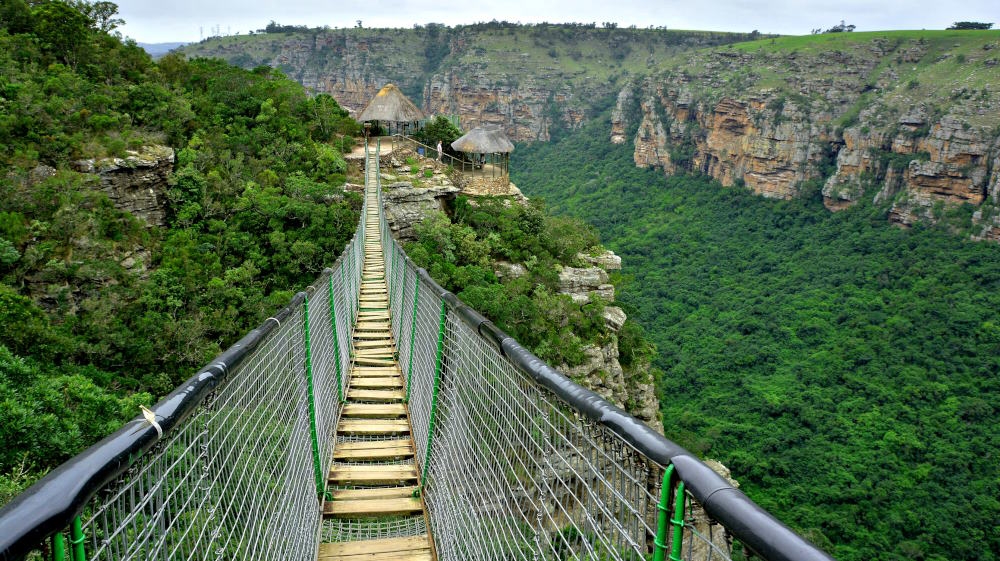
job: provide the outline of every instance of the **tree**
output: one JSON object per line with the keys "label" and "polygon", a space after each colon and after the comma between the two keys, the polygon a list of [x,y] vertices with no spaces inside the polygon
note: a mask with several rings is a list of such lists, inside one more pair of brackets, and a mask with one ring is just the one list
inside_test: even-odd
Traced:
{"label": "tree", "polygon": [[11,33],[24,33],[30,31],[31,27],[31,13],[27,4],[22,0],[2,0],[0,3],[0,28],[6,29]]}
{"label": "tree", "polygon": [[55,1],[49,1],[38,5],[33,10],[32,15],[35,26],[35,32],[44,48],[52,54],[69,63],[75,62],[78,52],[86,40],[91,21],[85,14],[63,2]]}
{"label": "tree", "polygon": [[962,21],[960,22],[955,22],[952,26],[947,28],[947,30],[987,30],[992,28],[993,23],[965,21]]}
{"label": "tree", "polygon": [[422,130],[419,131],[414,135],[418,141],[430,146],[435,146],[439,139],[445,148],[445,152],[450,152],[450,144],[456,140],[462,135],[462,131],[455,126],[449,118],[439,115],[432,120],[427,122]]}
{"label": "tree", "polygon": [[104,1],[99,1],[92,4],[84,2],[81,6],[81,11],[91,19],[98,30],[105,33],[109,33],[117,27],[125,23],[123,19],[114,17],[118,14],[118,6],[112,2]]}
{"label": "tree", "polygon": [[844,20],[841,20],[840,24],[832,27],[824,31],[824,33],[852,32],[855,30],[856,26],[852,24],[845,24]]}

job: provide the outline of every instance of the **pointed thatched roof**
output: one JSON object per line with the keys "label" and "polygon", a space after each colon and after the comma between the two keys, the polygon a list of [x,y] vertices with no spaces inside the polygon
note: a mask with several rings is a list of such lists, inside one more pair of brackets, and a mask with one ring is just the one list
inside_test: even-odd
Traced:
{"label": "pointed thatched roof", "polygon": [[392,84],[387,84],[378,92],[368,105],[360,114],[357,119],[359,122],[370,121],[407,122],[419,121],[425,118],[424,113],[411,101],[405,96],[399,88]]}
{"label": "pointed thatched roof", "polygon": [[508,153],[514,151],[514,146],[502,131],[498,125],[486,125],[475,128],[451,144],[452,148],[460,152],[473,153]]}

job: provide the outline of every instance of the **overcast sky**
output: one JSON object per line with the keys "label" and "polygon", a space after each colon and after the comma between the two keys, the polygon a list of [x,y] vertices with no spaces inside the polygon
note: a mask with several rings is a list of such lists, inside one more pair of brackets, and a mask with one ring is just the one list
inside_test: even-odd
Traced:
{"label": "overcast sky", "polygon": [[222,34],[241,34],[264,27],[271,19],[283,24],[340,27],[353,27],[358,19],[367,27],[405,27],[432,22],[454,25],[495,19],[516,22],[615,22],[622,26],[664,26],[675,29],[717,30],[790,34],[807,34],[814,28],[834,26],[841,20],[856,25],[858,31],[894,29],[942,29],[958,20],[994,22],[1000,25],[1000,0],[828,0],[823,2],[810,0],[489,0],[454,2],[427,0],[189,0],[118,0],[121,17],[127,21],[121,33],[141,42],[197,41],[218,25]]}

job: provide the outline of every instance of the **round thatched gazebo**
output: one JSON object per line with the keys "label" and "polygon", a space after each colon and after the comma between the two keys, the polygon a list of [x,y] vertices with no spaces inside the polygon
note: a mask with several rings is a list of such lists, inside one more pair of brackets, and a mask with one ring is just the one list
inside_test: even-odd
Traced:
{"label": "round thatched gazebo", "polygon": [[475,173],[494,178],[506,178],[509,183],[509,163],[510,153],[514,150],[514,146],[502,131],[499,125],[484,125],[473,129],[463,136],[451,143],[451,147],[456,150],[470,155],[476,165]]}
{"label": "round thatched gazebo", "polygon": [[401,132],[405,135],[408,128],[415,128],[419,126],[419,122],[425,119],[425,114],[410,100],[403,93],[398,87],[392,84],[387,84],[377,92],[375,96],[358,116],[356,121],[365,122],[385,123],[389,132],[393,132],[391,127],[395,126],[395,132]]}

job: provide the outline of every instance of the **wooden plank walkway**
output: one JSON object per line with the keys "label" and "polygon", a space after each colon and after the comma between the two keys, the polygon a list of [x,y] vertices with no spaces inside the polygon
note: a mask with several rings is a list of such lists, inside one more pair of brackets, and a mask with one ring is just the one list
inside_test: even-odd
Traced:
{"label": "wooden plank walkway", "polygon": [[[370,529],[365,535],[379,535],[380,521],[389,521],[395,527],[420,529],[416,534],[367,539],[320,543],[318,560],[433,561],[436,557],[426,518],[427,514],[422,498],[417,496],[419,473],[416,463],[408,409],[404,402],[405,384],[392,335],[390,302],[385,277],[385,266],[377,207],[368,209],[364,243],[364,259],[359,299],[360,307],[353,338],[352,361],[346,399],[337,428],[337,439],[328,476],[330,495],[324,505],[323,516]],[[374,201],[378,168],[377,157],[373,152],[367,163],[366,187],[370,201]],[[415,523],[398,523],[410,517]]]}

